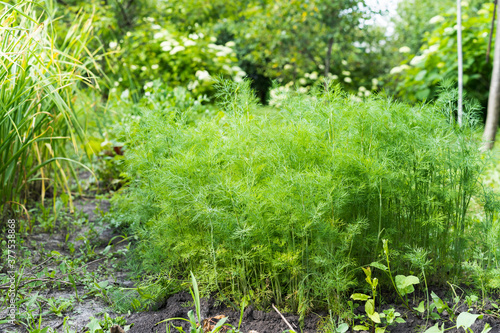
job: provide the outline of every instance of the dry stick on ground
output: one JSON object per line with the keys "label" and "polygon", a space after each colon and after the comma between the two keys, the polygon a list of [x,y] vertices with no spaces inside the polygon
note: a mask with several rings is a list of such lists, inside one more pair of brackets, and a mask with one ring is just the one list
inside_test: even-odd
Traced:
{"label": "dry stick on ground", "polygon": [[291,331],[295,331],[293,327],[290,324],[285,318],[278,310],[274,305],[273,303],[272,305],[273,309],[278,313],[286,324],[287,324]]}

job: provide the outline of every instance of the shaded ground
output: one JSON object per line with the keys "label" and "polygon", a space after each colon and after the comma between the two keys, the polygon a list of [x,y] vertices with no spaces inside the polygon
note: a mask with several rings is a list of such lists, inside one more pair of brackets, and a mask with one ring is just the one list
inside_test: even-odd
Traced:
{"label": "shaded ground", "polygon": [[[169,298],[166,303],[160,310],[133,314],[127,319],[135,324],[129,332],[135,333],[150,332],[166,332],[165,323],[158,323],[168,318],[182,317],[187,319],[187,312],[193,309],[192,304],[192,299],[189,293],[181,292]],[[276,312],[262,312],[249,307],[244,313],[241,328],[242,332],[256,331],[260,333],[266,332],[271,333],[279,333],[288,330],[288,326]],[[395,306],[406,322],[387,327],[387,332],[396,333],[423,332],[428,328],[438,323],[440,328],[444,320],[446,332],[455,333],[464,333],[464,328],[457,329],[449,319],[449,314],[445,313],[441,315],[443,321],[426,320],[401,307]],[[203,300],[201,314],[203,318],[212,318],[218,315],[224,315],[228,317],[227,323],[237,327],[240,314],[224,306],[215,306],[213,300]],[[486,323],[491,326],[490,333],[500,333],[500,319],[487,314],[481,319],[477,319],[471,328],[473,333],[481,333]],[[321,317],[317,315],[309,315],[305,320],[303,332],[308,333],[321,331]],[[298,316],[284,314],[286,320],[300,333]],[[182,326],[185,330],[188,326],[181,320],[171,322],[176,326]],[[467,310],[466,305],[456,308],[456,314]],[[364,314],[364,307],[362,306],[355,310],[356,314]],[[395,305],[388,305],[383,308],[389,308]],[[356,332],[351,329],[346,332]],[[478,313],[472,309],[471,313]]]}
{"label": "shaded ground", "polygon": [[[190,294],[186,292],[180,292],[169,298],[166,303],[160,310],[133,314],[128,319],[135,324],[129,332],[133,333],[148,332],[166,332],[166,322],[158,324],[163,319],[181,317],[187,318],[186,314],[190,310],[194,310],[194,306],[187,306],[192,304],[192,298]],[[289,329],[287,325],[277,312],[266,312],[254,310],[250,305],[244,312],[240,329],[243,332],[256,331],[260,333],[265,332],[282,332]],[[228,317],[227,323],[237,328],[240,317],[240,312],[231,309],[223,305],[216,305],[213,299],[203,299],[201,303],[201,314],[202,318],[211,318],[221,315]],[[311,315],[305,318],[304,333],[309,333],[316,332],[320,316]],[[299,326],[299,317],[294,315],[286,314],[283,316],[292,326],[295,330],[300,331]],[[189,326],[184,322],[180,320],[172,321],[175,326],[182,326],[186,329]],[[217,319],[213,319],[211,323],[216,323]]]}

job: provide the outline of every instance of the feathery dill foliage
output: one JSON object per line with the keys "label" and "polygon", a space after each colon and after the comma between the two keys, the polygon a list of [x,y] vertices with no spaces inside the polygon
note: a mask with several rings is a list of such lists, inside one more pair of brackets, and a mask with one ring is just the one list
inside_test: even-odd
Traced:
{"label": "feathery dill foliage", "polygon": [[216,117],[201,120],[193,127],[174,121],[175,115],[167,110],[145,110],[140,121],[130,133],[130,148],[126,155],[127,171],[132,183],[117,200],[140,241],[138,252],[147,271],[153,272],[168,268],[187,276],[191,270],[209,290],[219,290],[237,297],[248,293],[257,304],[266,305],[272,300],[291,309],[302,313],[319,302],[339,302],[345,291],[355,284],[353,265],[371,263],[380,251],[382,238],[390,239],[392,249],[402,250],[409,246],[426,248],[437,267],[447,270],[460,264],[465,258],[465,231],[471,227],[466,213],[470,199],[477,189],[477,180],[482,166],[472,117],[461,129],[450,123],[446,101],[413,107],[381,97],[358,102],[333,87],[319,88],[309,96],[291,94],[283,101],[280,109],[266,112],[259,109],[247,82],[240,84],[223,82],[219,85],[222,109]]}
{"label": "feathery dill foliage", "polygon": [[[77,116],[72,106],[73,88],[75,82],[91,83],[92,75],[80,60],[82,54],[86,53],[86,44],[91,36],[91,21],[75,23],[65,39],[57,43],[51,26],[52,20],[42,7],[30,2],[22,1],[13,5],[3,3],[0,12],[0,77],[0,213],[7,213],[10,207],[24,204],[28,196],[28,185],[36,181],[41,183],[42,201],[46,190],[51,186],[55,197],[58,192],[70,192],[68,181],[71,172],[75,177],[73,169],[65,167],[69,160],[66,148],[66,143],[71,142],[76,150],[78,141],[83,139],[84,133],[77,121]],[[71,194],[68,197],[71,204]]]}

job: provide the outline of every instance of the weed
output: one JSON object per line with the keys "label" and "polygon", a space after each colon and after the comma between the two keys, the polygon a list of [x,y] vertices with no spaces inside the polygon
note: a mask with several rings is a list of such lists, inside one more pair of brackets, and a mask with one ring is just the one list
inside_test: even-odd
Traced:
{"label": "weed", "polygon": [[[182,318],[169,318],[159,322],[158,324],[165,322],[167,323],[166,327],[166,331],[169,333],[171,324],[168,322],[175,320],[182,320],[187,322],[191,325],[187,332],[194,333],[203,333],[207,332],[214,333],[221,331],[224,324],[227,319],[225,316],[216,317],[212,319],[219,320],[214,324],[209,320],[213,318],[206,319],[202,319],[201,315],[200,298],[197,281],[193,274],[191,272],[192,290],[190,287],[190,292],[194,302],[196,314],[191,309],[188,313],[188,319]],[[181,327],[175,327],[178,332],[184,333],[184,329]]]}
{"label": "weed", "polygon": [[62,317],[63,313],[67,311],[71,311],[73,308],[73,304],[74,300],[70,299],[60,299],[50,298],[46,300],[49,306],[49,310],[57,316]]}
{"label": "weed", "polygon": [[[357,331],[364,330],[369,330],[376,333],[384,333],[388,325],[389,326],[398,323],[402,323],[406,322],[401,318],[400,319],[401,314],[392,308],[385,310],[381,313],[375,311],[375,302],[377,293],[378,279],[376,278],[372,278],[372,273],[370,267],[362,268],[366,276],[365,280],[369,285],[371,289],[371,296],[365,294],[357,293],[351,295],[352,300],[365,301],[365,311],[367,318],[360,316],[357,319],[361,321],[361,325],[354,325],[353,330]],[[395,279],[399,282],[398,287],[403,291],[409,291],[413,283],[407,283],[405,278],[401,278],[398,280],[399,274]]]}
{"label": "weed", "polygon": [[124,331],[128,331],[134,324],[126,325],[127,323],[126,319],[121,316],[115,318],[111,318],[108,313],[105,313],[102,319],[99,319],[94,317],[90,317],[90,321],[87,325],[88,333],[104,333],[109,332],[112,326],[118,325],[122,327]]}

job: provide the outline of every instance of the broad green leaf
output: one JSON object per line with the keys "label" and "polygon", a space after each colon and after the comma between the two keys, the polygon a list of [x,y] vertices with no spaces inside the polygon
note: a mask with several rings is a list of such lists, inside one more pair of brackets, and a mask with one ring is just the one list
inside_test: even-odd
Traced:
{"label": "broad green leaf", "polygon": [[400,289],[406,289],[410,286],[420,283],[418,277],[412,275],[408,276],[401,275],[397,275],[395,279],[396,284],[399,290]]}
{"label": "broad green leaf", "polygon": [[356,331],[369,330],[369,327],[368,326],[360,325],[355,325],[353,328],[354,331]]}
{"label": "broad green leaf", "polygon": [[478,314],[472,314],[468,312],[463,312],[458,315],[456,323],[457,327],[458,328],[463,327],[465,331],[473,325],[476,320],[476,319],[484,317],[482,315]]}
{"label": "broad green leaf", "polygon": [[426,302],[422,301],[420,302],[418,307],[414,307],[415,310],[421,313],[424,313],[425,309],[425,303]]}
{"label": "broad green leaf", "polygon": [[406,277],[405,282],[406,284],[411,285],[419,284],[420,282],[419,278],[415,276],[411,275]]}
{"label": "broad green leaf", "polygon": [[382,327],[378,327],[375,329],[375,333],[384,333],[386,330],[386,328]]}
{"label": "broad green leaf", "polygon": [[339,333],[344,333],[348,331],[349,327],[349,325],[345,323],[340,324],[336,329],[336,332]]}
{"label": "broad green leaf", "polygon": [[417,90],[416,97],[419,99],[423,99],[421,100],[428,98],[429,95],[431,91],[429,90],[431,89],[423,89],[418,91]]}
{"label": "broad green leaf", "polygon": [[426,330],[424,333],[444,333],[444,323],[440,329],[437,322],[435,325]]}
{"label": "broad green leaf", "polygon": [[445,309],[449,308],[447,304],[442,301],[434,292],[431,292],[431,296],[438,312],[438,313],[442,313]]}
{"label": "broad green leaf", "polygon": [[212,330],[211,332],[218,332],[221,328],[228,318],[227,317],[223,317],[225,318],[220,319]]}
{"label": "broad green leaf", "polygon": [[98,284],[99,288],[104,289],[107,287],[108,287],[109,283],[109,281],[105,280],[101,281]]}
{"label": "broad green leaf", "polygon": [[374,312],[371,314],[367,314],[370,319],[375,323],[380,324],[381,322],[381,320],[378,312]]}
{"label": "broad green leaf", "polygon": [[377,262],[373,262],[369,265],[371,266],[379,269],[383,271],[388,271],[388,267],[385,265],[381,263]]}
{"label": "broad green leaf", "polygon": [[360,301],[365,301],[371,298],[370,296],[365,294],[359,293],[354,293],[356,294],[352,294],[351,297],[352,299]]}
{"label": "broad green leaf", "polygon": [[421,71],[416,75],[414,79],[415,81],[419,81],[423,80],[426,74],[427,74],[427,70],[423,70]]}
{"label": "broad green leaf", "polygon": [[97,318],[91,317],[91,319],[89,323],[85,326],[89,328],[90,333],[96,333],[100,331],[102,331],[102,327],[100,326],[99,321]]}
{"label": "broad green leaf", "polygon": [[370,315],[374,313],[375,312],[374,305],[374,300],[372,299],[368,300],[367,300],[365,304],[365,310],[368,315]]}
{"label": "broad green leaf", "polygon": [[404,285],[405,277],[404,275],[397,275],[395,278],[395,282],[398,289],[400,290],[405,288],[405,283]]}

